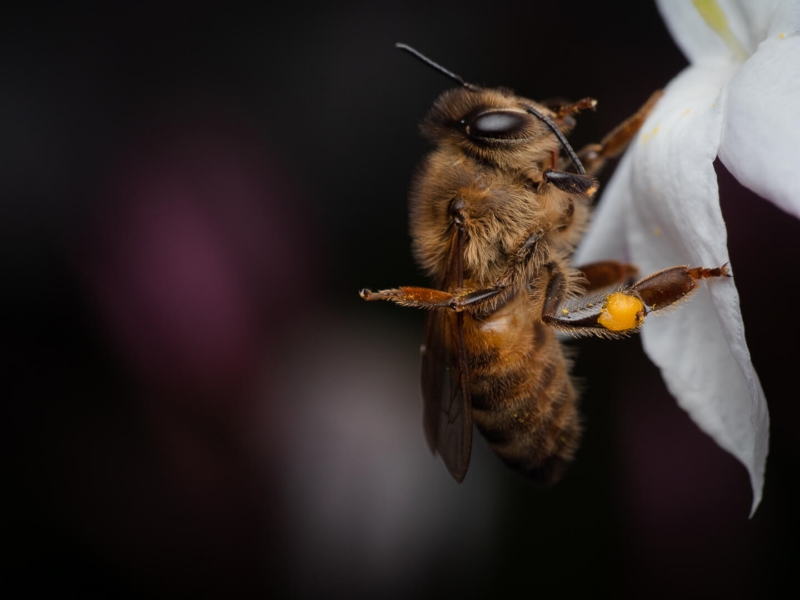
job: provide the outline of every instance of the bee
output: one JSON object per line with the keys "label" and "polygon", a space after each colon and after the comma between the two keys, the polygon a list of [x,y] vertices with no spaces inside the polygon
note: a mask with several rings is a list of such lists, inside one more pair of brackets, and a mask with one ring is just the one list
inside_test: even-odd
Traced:
{"label": "bee", "polygon": [[561,345],[556,332],[617,338],[638,331],[649,312],[669,306],[690,295],[704,278],[729,276],[727,266],[712,268],[674,266],[637,280],[637,267],[609,260],[573,268],[570,258],[589,224],[592,202],[599,188],[595,176],[606,161],[622,152],[637,132],[661,94],[656,92],[639,110],[599,142],[576,153],[564,137],[576,126],[574,115],[597,104],[589,97],[573,103],[535,102],[504,88],[486,88],[471,84],[405,44],[396,45],[457,83],[459,87],[443,92],[421,123],[421,133],[436,145],[419,166],[410,191],[410,228],[416,260],[432,278],[432,288],[404,287],[379,291],[361,290],[363,300],[381,300],[428,310],[422,353],[422,382],[425,436],[431,451],[440,455],[453,479],[461,483],[469,467],[474,423],[498,457],[510,467],[544,487],[556,483],[574,457],[582,431],[576,388],[570,374],[571,362]]}

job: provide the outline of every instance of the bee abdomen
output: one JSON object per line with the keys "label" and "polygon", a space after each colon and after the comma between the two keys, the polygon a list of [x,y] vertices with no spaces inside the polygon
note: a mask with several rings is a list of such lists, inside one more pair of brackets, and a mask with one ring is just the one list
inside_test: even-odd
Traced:
{"label": "bee abdomen", "polygon": [[568,373],[568,364],[556,340],[548,335],[544,340],[540,339],[526,359],[510,367],[501,361],[495,363],[497,368],[472,378],[470,382],[473,408],[473,420],[494,451],[508,466],[542,485],[548,486],[557,482],[576,451],[581,431],[577,403],[577,395]]}

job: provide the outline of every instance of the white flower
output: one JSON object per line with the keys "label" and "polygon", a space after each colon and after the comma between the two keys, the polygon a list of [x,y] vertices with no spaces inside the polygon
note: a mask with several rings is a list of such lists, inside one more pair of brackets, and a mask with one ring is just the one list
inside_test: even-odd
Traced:
{"label": "white flower", "polygon": [[[656,0],[667,27],[691,64],[665,88],[665,93],[625,155],[604,194],[593,227],[576,256],[576,265],[606,258],[637,263],[644,275],[672,265],[717,267],[729,261],[713,161],[718,157],[739,182],[794,216],[800,216],[800,0]],[[699,427],[747,467],[753,489],[753,512],[761,500],[769,435],[769,417],[761,385],[753,367],[745,340],[735,279],[707,280],[686,308],[663,318],[649,318],[642,331],[643,345],[649,357],[658,365],[669,389]]]}

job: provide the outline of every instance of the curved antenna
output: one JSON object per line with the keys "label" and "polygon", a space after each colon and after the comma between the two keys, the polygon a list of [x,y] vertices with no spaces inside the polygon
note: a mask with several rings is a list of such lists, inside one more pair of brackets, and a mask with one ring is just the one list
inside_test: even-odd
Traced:
{"label": "curved antenna", "polygon": [[554,122],[546,116],[527,105],[523,105],[524,109],[547,125],[556,136],[564,149],[570,157],[579,174],[585,175],[585,169],[572,148],[562,133]]}
{"label": "curved antenna", "polygon": [[440,65],[407,44],[401,43],[396,43],[395,47],[410,54],[428,66],[438,71],[461,85],[467,89],[473,91],[480,91],[479,87],[465,81],[463,78]]}
{"label": "curved antenna", "polygon": [[[428,66],[441,73],[460,84],[465,88],[471,91],[480,91],[481,88],[467,82],[460,76],[450,71],[432,60],[412,47],[402,43],[396,43],[395,47],[410,54]],[[546,116],[527,105],[522,106],[527,112],[540,120],[554,133],[564,149],[570,157],[580,175],[585,175],[585,169],[572,148],[562,133],[554,122]]]}

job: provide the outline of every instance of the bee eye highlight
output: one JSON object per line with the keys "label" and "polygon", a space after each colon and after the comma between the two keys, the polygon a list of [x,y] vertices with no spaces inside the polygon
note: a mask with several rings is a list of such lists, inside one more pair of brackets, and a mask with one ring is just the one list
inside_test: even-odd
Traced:
{"label": "bee eye highlight", "polygon": [[472,120],[467,127],[467,133],[472,136],[476,137],[496,139],[500,139],[512,136],[522,130],[527,125],[528,121],[527,115],[523,113],[508,111],[494,111],[479,115]]}

